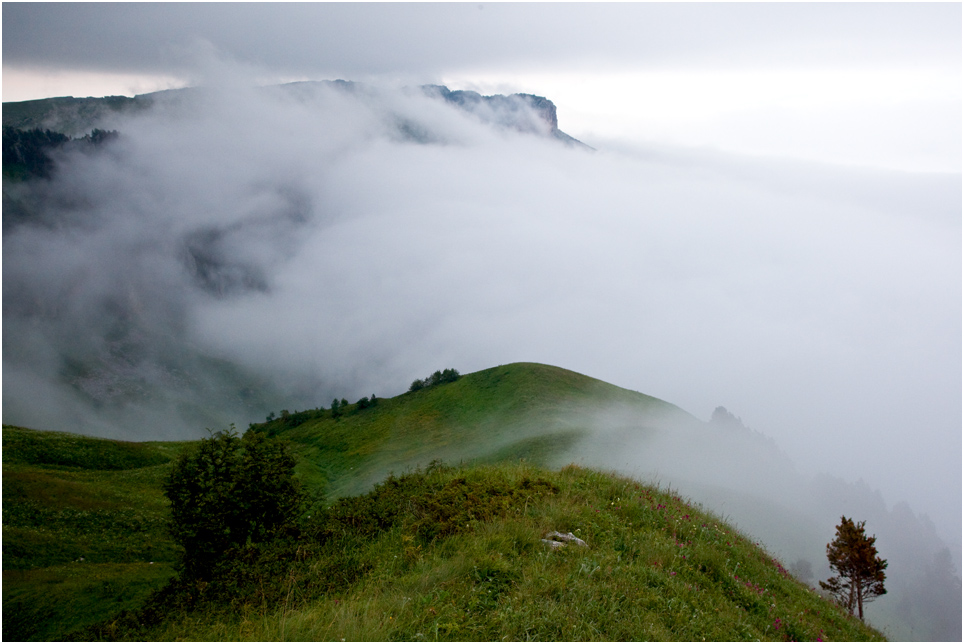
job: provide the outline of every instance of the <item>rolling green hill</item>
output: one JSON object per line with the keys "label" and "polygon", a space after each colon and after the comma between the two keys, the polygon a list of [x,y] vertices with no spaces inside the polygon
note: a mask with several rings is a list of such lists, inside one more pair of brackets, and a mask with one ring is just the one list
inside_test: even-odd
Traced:
{"label": "rolling green hill", "polygon": [[573,449],[589,436],[591,418],[608,409],[633,410],[636,432],[671,424],[694,427],[702,424],[677,406],[561,368],[529,363],[516,363],[467,374],[455,382],[380,400],[376,406],[359,410],[352,404],[335,420],[329,412],[289,428],[281,418],[255,427],[288,439],[302,459],[298,471],[304,479],[325,488],[329,497],[361,493],[393,471],[397,472],[433,461],[489,463],[522,458],[541,465],[558,467],[570,462]]}
{"label": "rolling green hill", "polygon": [[[457,380],[378,401],[374,406],[348,405],[339,418],[322,409],[291,413],[253,428],[287,441],[298,458],[297,473],[309,490],[324,490],[329,507],[304,520],[307,539],[242,564],[237,580],[196,588],[187,604],[148,598],[174,574],[175,547],[166,534],[167,506],[160,487],[174,457],[192,443],[126,443],[4,426],[3,433],[4,639],[129,639],[474,640],[769,639],[880,640],[882,635],[848,616],[795,579],[758,544],[673,493],[626,479],[559,462],[588,436],[588,419],[615,407],[634,416],[633,431],[677,425],[698,428],[699,422],[669,403],[558,368],[519,363],[468,374]],[[541,541],[552,531],[575,534],[589,545],[555,548]],[[453,466],[427,465],[438,458]]]}
{"label": "rolling green hill", "polygon": [[60,639],[71,629],[109,616],[118,610],[137,606],[150,591],[161,586],[173,574],[174,546],[166,532],[167,504],[160,486],[172,458],[190,443],[135,443],[104,440],[57,432],[43,432],[3,425],[3,639]]}

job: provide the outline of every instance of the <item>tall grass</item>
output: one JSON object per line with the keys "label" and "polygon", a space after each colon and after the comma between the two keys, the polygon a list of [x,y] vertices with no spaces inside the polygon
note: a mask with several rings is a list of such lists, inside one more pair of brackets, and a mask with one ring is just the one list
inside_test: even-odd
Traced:
{"label": "tall grass", "polygon": [[3,637],[5,641],[41,641],[62,640],[70,632],[108,618],[122,611],[137,609],[153,591],[160,589],[175,573],[170,563],[101,564],[82,562],[71,563],[27,570],[3,570]]}
{"label": "tall grass", "polygon": [[39,640],[62,639],[69,631],[105,619],[120,611],[135,609],[155,590],[163,586],[173,574],[175,547],[167,533],[168,511],[160,486],[170,460],[186,443],[127,443],[53,432],[40,432],[4,425],[3,432],[3,636],[5,640]]}
{"label": "tall grass", "polygon": [[[573,467],[550,473],[524,464],[434,470],[411,475],[400,497],[390,483],[379,487],[353,510],[375,509],[380,497],[397,503],[397,512],[382,530],[375,530],[350,554],[367,572],[353,582],[327,592],[302,594],[306,578],[327,575],[333,560],[309,560],[290,577],[287,589],[268,605],[246,605],[230,612],[188,612],[149,631],[149,639],[366,641],[493,640],[881,640],[883,636],[844,613],[788,574],[781,564],[742,534],[669,491],[645,486],[628,479]],[[398,503],[405,495],[441,498],[437,491],[461,486],[476,492],[474,499],[450,497],[458,505],[438,510],[460,521],[432,537],[423,528],[432,502]],[[540,539],[552,530],[572,531],[590,546],[549,549]],[[367,518],[347,512],[361,523]],[[539,493],[528,494],[539,481]]]}

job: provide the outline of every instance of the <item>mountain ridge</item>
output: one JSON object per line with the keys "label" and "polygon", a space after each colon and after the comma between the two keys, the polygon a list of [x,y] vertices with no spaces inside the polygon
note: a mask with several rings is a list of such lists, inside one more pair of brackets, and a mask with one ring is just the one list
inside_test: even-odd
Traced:
{"label": "mountain ridge", "polygon": [[[111,117],[144,111],[163,101],[175,101],[210,90],[202,86],[163,90],[132,96],[81,97],[65,96],[3,103],[3,126],[21,129],[49,129],[72,136],[81,136],[96,128],[109,127]],[[413,88],[424,96],[442,101],[478,117],[484,122],[549,137],[568,145],[588,149],[592,148],[559,129],[556,107],[552,101],[545,97],[524,93],[483,95],[472,90],[452,90],[443,85],[427,84]],[[340,80],[300,81],[259,87],[258,91],[278,91],[294,93],[321,87],[352,93],[373,88],[363,83]],[[534,122],[525,115],[526,109],[538,116],[540,122]]]}

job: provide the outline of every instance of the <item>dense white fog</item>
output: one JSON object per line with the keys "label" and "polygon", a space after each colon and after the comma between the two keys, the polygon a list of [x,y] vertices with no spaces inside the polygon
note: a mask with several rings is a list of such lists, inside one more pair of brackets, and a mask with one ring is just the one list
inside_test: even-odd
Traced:
{"label": "dense white fog", "polygon": [[122,134],[96,150],[62,152],[54,179],[14,187],[20,210],[4,226],[4,422],[139,440],[196,437],[211,427],[260,421],[269,410],[320,406],[335,396],[396,395],[417,375],[452,365],[464,373],[518,360],[554,364],[671,401],[703,420],[721,403],[773,438],[708,438],[685,428],[639,442],[631,432],[611,435],[612,419],[590,419],[600,434],[586,445],[584,461],[671,485],[737,522],[784,557],[806,559],[822,577],[821,548],[840,512],[858,513],[892,550],[904,593],[947,542],[960,551],[961,177],[884,173],[658,149],[595,151],[547,136],[539,115],[526,109],[466,111],[417,90],[308,84],[279,89],[220,89],[162,95],[150,111],[104,123]]}
{"label": "dense white fog", "polygon": [[[668,400],[705,420],[719,403],[771,436],[805,468],[870,481],[894,500],[911,499],[949,533],[960,526],[961,186],[959,175],[887,173],[653,148],[596,152],[490,123],[420,92],[359,88],[350,92],[306,84],[295,92],[232,89],[176,96],[146,114],[109,124],[123,134],[100,154],[67,156],[36,207],[56,223],[20,226],[4,233],[4,419],[57,429],[85,417],[82,429],[101,434],[167,438],[201,434],[194,412],[209,393],[194,384],[178,352],[226,360],[264,378],[283,396],[249,410],[228,400],[210,422],[250,422],[279,400],[314,406],[332,397],[399,394],[413,377],[449,365],[466,372],[516,360],[556,364]],[[156,398],[128,391],[133,373],[147,385],[178,392]],[[70,374],[63,357],[99,364],[97,373]],[[171,410],[186,420],[178,426],[168,419]]]}
{"label": "dense white fog", "polygon": [[[205,429],[262,420],[268,412],[321,406],[333,398],[398,395],[415,378],[449,366],[465,373],[519,360],[552,364],[667,400],[706,422],[720,404],[736,415],[720,435],[680,426],[641,441],[618,411],[587,420],[596,431],[581,447],[583,461],[676,487],[739,523],[787,560],[807,560],[822,577],[823,549],[841,512],[865,520],[891,564],[886,595],[869,612],[895,639],[960,639],[962,361],[961,4],[410,3],[6,3],[3,23],[4,99],[129,94],[165,88],[204,86],[155,95],[152,109],[105,116],[93,125],[120,132],[101,146],[68,145],[57,151],[52,179],[5,183],[3,235],[3,422],[131,439],[202,437]],[[596,149],[567,144],[530,98],[453,103],[425,82],[490,93],[532,92],[556,101],[560,128]],[[61,114],[43,126],[83,136],[93,124]],[[368,81],[363,84],[276,83],[323,78]]]}

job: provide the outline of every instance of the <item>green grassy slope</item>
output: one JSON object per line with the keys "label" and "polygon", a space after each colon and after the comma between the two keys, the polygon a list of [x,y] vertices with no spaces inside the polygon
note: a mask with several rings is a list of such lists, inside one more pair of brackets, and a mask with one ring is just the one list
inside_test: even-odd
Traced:
{"label": "green grassy slope", "polygon": [[[718,519],[693,507],[671,492],[641,485],[634,481],[572,466],[553,472],[522,463],[454,468],[435,468],[389,480],[363,497],[345,498],[330,509],[321,527],[322,538],[291,568],[266,601],[257,591],[220,607],[180,612],[145,628],[129,622],[110,623],[84,633],[85,638],[172,640],[422,641],[575,640],[881,640],[881,635],[832,605],[793,578],[761,548]],[[551,531],[572,532],[588,544],[553,549],[541,540]]]}
{"label": "green grassy slope", "polygon": [[171,458],[189,443],[132,443],[98,439],[57,432],[41,432],[3,425],[3,634],[5,640],[58,638],[71,629],[102,619],[123,608],[133,608],[173,573],[174,547],[166,533],[167,507],[160,486]]}
{"label": "green grassy slope", "polygon": [[[259,427],[289,441],[298,458],[298,474],[309,489],[325,489],[328,500],[355,495],[333,504],[322,538],[287,574],[283,601],[240,597],[230,605],[173,615],[145,630],[132,630],[108,619],[122,610],[133,610],[173,574],[174,548],[164,529],[168,511],[160,486],[174,456],[192,443],[127,443],[3,426],[3,639],[62,639],[74,630],[99,625],[80,637],[216,640],[221,639],[730,639],[880,639],[880,634],[847,617],[789,576],[769,555],[721,521],[685,504],[676,495],[574,466],[555,472],[540,467],[557,468],[588,433],[587,417],[614,407],[632,410],[635,432],[667,423],[700,424],[674,405],[565,370],[537,364],[512,364],[465,375],[457,381],[379,401],[375,408],[349,408],[336,420],[327,412],[293,427],[277,420]],[[539,539],[549,530],[573,531],[591,547],[549,552]],[[370,491],[389,471],[402,472],[436,458],[465,466],[408,475]]]}
{"label": "green grassy slope", "polygon": [[263,425],[291,442],[302,459],[298,472],[305,480],[326,488],[329,497],[360,493],[392,472],[397,472],[438,459],[448,462],[495,462],[522,457],[541,465],[560,466],[570,461],[573,447],[588,435],[588,420],[594,412],[616,407],[635,410],[641,430],[668,422],[699,424],[696,419],[672,404],[561,368],[531,363],[514,363],[465,375],[455,382],[380,400],[377,406],[355,412],[352,408],[336,420],[327,415],[286,430],[280,419]]}

